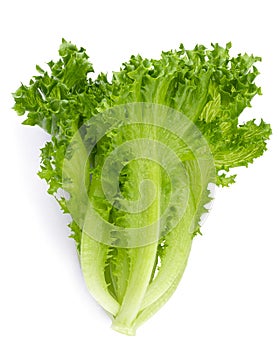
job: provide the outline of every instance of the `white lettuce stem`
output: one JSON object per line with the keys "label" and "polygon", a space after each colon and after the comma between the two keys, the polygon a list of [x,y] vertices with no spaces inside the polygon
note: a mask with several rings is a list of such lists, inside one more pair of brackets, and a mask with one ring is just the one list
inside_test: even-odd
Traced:
{"label": "white lettuce stem", "polygon": [[[83,230],[82,234],[80,259],[83,275],[88,289],[97,302],[108,312],[113,315],[116,315],[119,309],[119,304],[108,291],[108,285],[104,274],[107,258],[109,251],[109,246],[97,241]],[[98,179],[94,178],[89,191],[89,197],[92,205],[94,206],[94,197],[101,189],[101,184]],[[88,204],[88,212],[85,221],[84,229],[86,226],[87,220],[90,221],[92,207]]]}
{"label": "white lettuce stem", "polygon": [[[152,275],[153,269],[157,254],[158,240],[155,240],[155,242],[143,247],[128,248],[128,253],[130,257],[130,272],[127,286],[121,306],[112,324],[113,329],[126,334],[131,335],[135,334],[135,322]],[[156,188],[156,197],[151,199],[153,200],[152,204],[148,209],[148,216],[145,223],[140,222],[140,225],[144,224],[148,227],[149,224],[154,223],[156,224],[146,229],[146,233],[147,237],[157,237],[159,240],[160,232],[160,189],[161,181],[160,168],[157,164],[147,161],[145,165],[145,174],[148,174],[148,177]],[[154,193],[146,193],[145,196],[154,196]],[[152,229],[156,231],[154,236],[154,232],[147,232]]]}
{"label": "white lettuce stem", "polygon": [[130,256],[133,261],[131,264],[130,276],[125,294],[120,309],[112,323],[112,328],[122,333],[129,335],[135,335],[135,322],[145,294],[148,286],[154,263],[156,256],[157,244],[155,243],[146,247],[134,248],[129,251],[131,251]]}
{"label": "white lettuce stem", "polygon": [[142,324],[155,314],[169,299],[175,291],[182,277],[186,267],[189,255],[191,249],[191,245],[192,241],[188,241],[188,249],[183,261],[180,262],[180,267],[179,271],[175,277],[172,281],[172,283],[168,289],[166,290],[162,289],[154,299],[153,303],[139,312],[135,325],[135,329],[136,329]]}
{"label": "white lettuce stem", "polygon": [[142,304],[141,310],[146,308],[153,303],[163,295],[165,294],[167,290],[171,287],[174,281],[181,272],[185,267],[185,259],[187,259],[190,252],[191,247],[192,243],[192,236],[189,232],[189,226],[191,223],[192,216],[188,217],[185,215],[177,226],[173,231],[169,233],[168,241],[171,242],[166,249],[165,255],[159,270],[156,276],[149,286]]}
{"label": "white lettuce stem", "polygon": [[88,289],[97,302],[108,312],[113,315],[116,315],[119,309],[119,304],[111,295],[108,291],[108,286],[104,275],[104,271],[107,255],[108,248],[103,244],[98,242],[86,234],[84,232],[82,236],[81,247],[81,251],[80,258],[81,266],[84,278]]}

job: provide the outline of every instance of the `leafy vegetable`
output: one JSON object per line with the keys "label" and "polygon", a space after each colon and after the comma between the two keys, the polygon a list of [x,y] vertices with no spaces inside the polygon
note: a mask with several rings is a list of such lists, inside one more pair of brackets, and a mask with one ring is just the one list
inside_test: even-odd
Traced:
{"label": "leafy vegetable", "polygon": [[23,85],[14,93],[15,111],[20,115],[28,114],[23,124],[41,126],[52,137],[41,151],[41,169],[38,175],[49,183],[48,192],[56,198],[64,212],[70,214],[72,218],[70,226],[77,248],[84,277],[89,290],[95,298],[112,317],[114,329],[130,335],[165,303],[176,289],[186,266],[193,238],[199,233],[202,219],[212,198],[211,189],[213,184],[227,186],[235,182],[235,175],[230,175],[230,169],[240,166],[246,166],[266,151],[266,141],[271,133],[271,127],[262,120],[258,125],[254,119],[239,125],[238,117],[255,95],[262,93],[254,81],[258,74],[255,64],[261,58],[245,54],[230,58],[230,43],[224,48],[217,44],[208,49],[199,44],[192,50],[187,50],[181,45],[177,51],[162,52],[160,59],[145,59],[138,55],[132,56],[110,80],[102,73],[92,79],[93,68],[84,49],[63,40],[59,50],[60,58],[57,62],[49,62],[46,71],[37,65],[38,74],[31,79],[29,86]]}

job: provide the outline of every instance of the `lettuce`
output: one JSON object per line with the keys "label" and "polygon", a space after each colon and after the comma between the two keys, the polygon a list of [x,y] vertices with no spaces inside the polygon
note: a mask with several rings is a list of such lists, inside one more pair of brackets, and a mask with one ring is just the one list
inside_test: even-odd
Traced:
{"label": "lettuce", "polygon": [[201,224],[211,202],[214,186],[227,186],[235,182],[235,176],[229,170],[239,166],[246,166],[266,151],[266,143],[271,133],[270,125],[261,120],[258,124],[254,119],[240,125],[239,116],[246,107],[250,107],[252,98],[262,92],[254,82],[259,72],[255,65],[261,58],[241,53],[235,57],[230,57],[230,42],[224,48],[216,44],[209,49],[199,44],[192,50],[186,50],[182,44],[178,50],[163,52],[160,59],[145,59],[138,55],[132,56],[110,80],[102,73],[96,76],[85,50],[63,40],[59,50],[60,59],[56,62],[50,61],[45,70],[37,66],[38,74],[31,79],[29,85],[21,85],[13,95],[15,102],[14,108],[18,115],[28,115],[23,124],[42,127],[51,137],[41,151],[41,168],[38,176],[47,181],[49,187],[48,192],[56,198],[64,213],[69,213],[72,219],[70,225],[86,283],[90,292],[111,317],[113,329],[132,336],[138,327],[156,312],[173,294],[184,272],[193,239],[200,231]]}

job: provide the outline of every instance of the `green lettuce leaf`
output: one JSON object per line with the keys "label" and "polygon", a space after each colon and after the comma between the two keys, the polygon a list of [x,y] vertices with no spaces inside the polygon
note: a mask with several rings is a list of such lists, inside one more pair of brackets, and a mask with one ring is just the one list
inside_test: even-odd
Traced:
{"label": "green lettuce leaf", "polygon": [[49,184],[48,192],[55,197],[64,212],[71,215],[72,221],[70,225],[86,283],[93,296],[112,317],[114,329],[125,334],[135,334],[136,329],[159,309],[170,297],[177,287],[186,266],[193,239],[200,232],[201,220],[208,211],[207,207],[212,199],[210,185],[227,186],[235,182],[236,175],[231,174],[231,169],[251,163],[266,151],[266,143],[271,134],[271,126],[262,120],[258,124],[255,119],[240,124],[239,117],[244,109],[251,106],[251,99],[262,91],[254,82],[259,72],[256,65],[261,59],[252,55],[240,54],[235,57],[230,56],[230,42],[225,47],[215,44],[209,49],[202,45],[195,46],[193,50],[186,50],[182,44],[177,50],[162,52],[160,59],[145,59],[139,55],[131,57],[110,80],[104,72],[92,78],[93,69],[85,50],[63,39],[59,51],[60,59],[56,62],[50,61],[45,69],[36,66],[38,74],[31,79],[28,85],[21,85],[13,95],[15,101],[14,110],[21,116],[26,115],[23,124],[42,127],[52,137],[41,151],[41,168],[38,175]]}

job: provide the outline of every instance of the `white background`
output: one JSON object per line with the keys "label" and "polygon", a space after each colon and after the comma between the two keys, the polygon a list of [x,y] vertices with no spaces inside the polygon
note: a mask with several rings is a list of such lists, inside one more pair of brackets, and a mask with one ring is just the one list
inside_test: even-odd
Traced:
{"label": "white background", "polygon": [[[4,350],[86,349],[166,349],[170,348],[196,350],[279,350],[279,282],[278,175],[279,128],[278,115],[278,22],[276,2],[271,0],[199,1],[145,1],[84,1],[59,0],[53,1],[10,0],[0,2],[0,63],[1,173],[1,241],[0,268],[1,272],[0,303],[0,348]],[[263,90],[263,96],[253,99],[253,108],[244,113],[247,118],[263,118],[272,124],[273,136],[268,145],[269,151],[247,169],[239,169],[237,183],[228,189],[218,190],[212,211],[203,227],[204,236],[195,239],[188,266],[180,286],[170,301],[131,338],[110,330],[110,321],[86,290],[79,267],[73,241],[68,238],[67,218],[61,214],[54,199],[46,193],[46,185],[36,174],[39,168],[39,150],[47,139],[41,129],[21,126],[21,120],[11,109],[13,101],[10,93],[16,90],[20,82],[26,83],[35,72],[35,65],[57,58],[57,51],[62,37],[86,48],[97,72],[115,70],[133,54],[139,53],[147,57],[158,57],[161,51],[176,48],[182,42],[190,50],[197,43],[209,46],[211,42],[223,44],[231,40],[233,44],[232,53],[247,52],[264,57],[258,66],[262,74],[257,81]]]}

